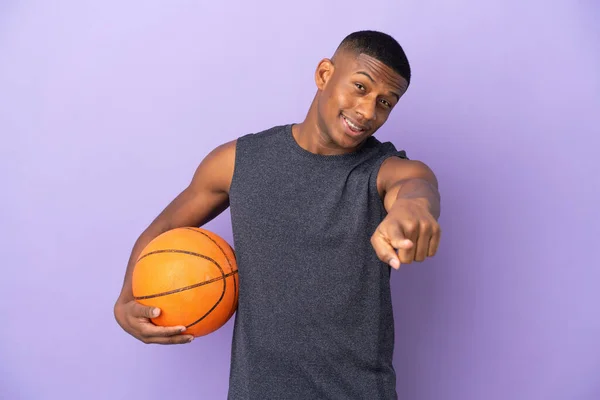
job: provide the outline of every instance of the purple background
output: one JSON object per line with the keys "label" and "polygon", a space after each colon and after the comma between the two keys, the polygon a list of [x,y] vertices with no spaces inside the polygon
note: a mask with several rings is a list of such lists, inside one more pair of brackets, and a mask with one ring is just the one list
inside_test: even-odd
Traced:
{"label": "purple background", "polygon": [[[118,2],[0,2],[0,85],[2,273],[0,280],[0,399],[151,399],[180,398],[225,399],[227,388],[232,320],[219,332],[179,347],[146,346],[124,333],[114,321],[112,311],[133,241],[157,213],[188,183],[197,164],[215,146],[243,134],[303,119],[315,89],[312,73],[320,58],[330,56],[342,37],[356,29],[373,28],[392,33],[406,49],[414,71],[412,86],[378,136],[408,151],[409,157],[427,162],[438,175],[443,195],[443,241],[437,258],[392,273],[397,335],[395,362],[401,400],[600,400],[600,271],[597,252],[600,235],[598,137],[600,133],[600,6],[594,1],[391,1],[204,2],[150,0]],[[206,226],[231,241],[229,212]]]}

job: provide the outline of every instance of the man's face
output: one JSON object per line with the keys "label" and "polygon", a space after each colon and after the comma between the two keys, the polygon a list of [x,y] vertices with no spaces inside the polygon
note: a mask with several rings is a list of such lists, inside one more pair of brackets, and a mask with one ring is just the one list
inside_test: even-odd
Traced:
{"label": "man's face", "polygon": [[317,85],[320,91],[318,101],[318,121],[321,132],[328,141],[340,148],[349,149],[354,148],[376,132],[386,121],[392,110],[406,90],[408,85],[407,81],[389,67],[376,59],[362,54],[358,56],[351,52],[337,54],[332,63],[327,60],[321,62],[316,73]]}

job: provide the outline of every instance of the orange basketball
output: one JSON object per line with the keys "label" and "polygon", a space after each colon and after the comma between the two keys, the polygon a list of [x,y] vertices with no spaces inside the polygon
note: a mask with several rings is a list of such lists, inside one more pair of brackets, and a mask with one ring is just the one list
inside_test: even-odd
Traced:
{"label": "orange basketball", "polygon": [[223,326],[236,311],[238,302],[238,274],[234,251],[224,239],[209,231],[199,228],[184,227],[170,230],[158,236],[147,245],[138,257],[132,276],[132,289],[135,300],[142,304],[161,308],[161,314],[152,320],[154,324],[162,326],[175,326],[182,325],[188,327],[184,333],[197,337],[209,334]]}

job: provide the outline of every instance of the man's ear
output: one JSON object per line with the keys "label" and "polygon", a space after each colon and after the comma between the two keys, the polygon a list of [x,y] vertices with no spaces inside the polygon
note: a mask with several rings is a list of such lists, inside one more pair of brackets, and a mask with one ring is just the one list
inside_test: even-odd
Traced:
{"label": "man's ear", "polygon": [[316,85],[319,90],[323,90],[327,84],[333,74],[335,67],[331,59],[326,58],[320,61],[315,72],[315,81]]}

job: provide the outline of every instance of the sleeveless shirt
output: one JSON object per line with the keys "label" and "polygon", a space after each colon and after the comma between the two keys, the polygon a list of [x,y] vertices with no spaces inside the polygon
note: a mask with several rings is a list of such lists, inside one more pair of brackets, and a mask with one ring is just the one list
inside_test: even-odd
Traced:
{"label": "sleeveless shirt", "polygon": [[370,137],[356,152],[340,155],[317,155],[302,148],[292,135],[292,123],[239,137],[237,141],[234,172],[229,194],[233,239],[239,274],[239,301],[234,323],[228,400],[397,399],[395,372],[392,363],[394,343],[394,325],[390,288],[390,267],[378,259],[370,242],[371,236],[386,214],[376,183],[377,175],[382,162],[391,155],[407,159],[405,151],[397,151],[393,144]]}

